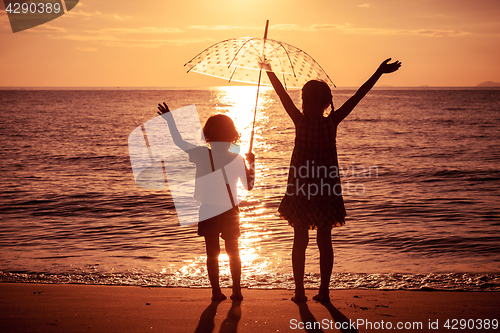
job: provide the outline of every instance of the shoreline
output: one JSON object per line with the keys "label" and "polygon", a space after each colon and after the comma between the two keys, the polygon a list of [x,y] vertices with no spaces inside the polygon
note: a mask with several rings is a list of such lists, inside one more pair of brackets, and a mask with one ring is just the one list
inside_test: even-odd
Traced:
{"label": "shoreline", "polygon": [[[415,291],[447,291],[496,292],[500,291],[500,273],[433,273],[421,274],[399,273],[332,273],[330,290],[334,290]],[[119,286],[157,287],[176,288],[209,288],[210,284],[206,276],[201,277],[188,274],[177,275],[179,274],[148,273],[144,272],[138,273],[50,273],[4,272],[0,271],[0,283],[29,283],[52,284],[69,284]],[[293,277],[291,273],[271,274],[246,274],[242,280],[242,286],[249,289],[294,290]],[[316,273],[306,273],[305,289],[315,289],[320,282],[320,275]],[[231,280],[230,275],[221,274],[221,287],[226,288],[231,287]]]}
{"label": "shoreline", "polygon": [[[332,304],[322,304],[312,300],[316,290],[306,290],[309,302],[295,305],[290,299],[294,291],[283,289],[243,289],[243,302],[227,300],[219,303],[211,303],[211,288],[148,287],[65,284],[12,283],[0,283],[0,320],[4,332],[183,332],[281,332],[320,329],[324,332],[388,331],[397,329],[397,325],[414,325],[410,331],[449,331],[456,321],[456,330],[473,332],[481,331],[478,325],[484,326],[489,319],[492,332],[494,321],[500,320],[499,293],[484,291],[432,291],[334,290],[330,292]],[[460,329],[460,320],[473,326],[472,330]],[[231,291],[223,287],[223,291],[228,297]],[[447,320],[450,328],[445,327]]]}

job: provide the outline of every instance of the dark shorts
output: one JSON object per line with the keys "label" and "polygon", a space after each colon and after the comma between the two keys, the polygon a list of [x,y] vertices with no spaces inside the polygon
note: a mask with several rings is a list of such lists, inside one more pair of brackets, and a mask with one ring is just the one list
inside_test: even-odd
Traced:
{"label": "dark shorts", "polygon": [[[238,206],[237,206],[221,214],[208,219],[202,221],[198,223],[198,235],[201,236],[221,235],[224,240],[229,239],[236,239],[240,236],[239,221],[239,210]],[[211,208],[206,206],[202,205],[200,207],[200,215],[204,215],[203,212]]]}

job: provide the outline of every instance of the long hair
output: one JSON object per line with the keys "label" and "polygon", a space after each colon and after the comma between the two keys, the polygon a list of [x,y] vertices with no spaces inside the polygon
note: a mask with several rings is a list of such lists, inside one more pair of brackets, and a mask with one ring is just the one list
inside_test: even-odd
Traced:
{"label": "long hair", "polygon": [[207,119],[203,128],[203,134],[207,142],[228,142],[235,143],[240,139],[240,134],[236,128],[233,121],[229,116],[221,114],[217,114],[211,116]]}
{"label": "long hair", "polygon": [[[333,97],[330,88],[326,82],[318,80],[310,80],[303,86],[302,91],[303,108],[304,114],[318,115],[322,115],[327,106],[330,105],[333,111],[334,110]],[[313,114],[313,112],[314,112],[319,114]]]}

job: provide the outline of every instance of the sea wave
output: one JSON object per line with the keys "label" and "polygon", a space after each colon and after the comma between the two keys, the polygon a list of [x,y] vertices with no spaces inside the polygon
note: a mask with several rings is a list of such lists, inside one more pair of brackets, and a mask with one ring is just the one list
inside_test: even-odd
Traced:
{"label": "sea wave", "polygon": [[[389,290],[451,291],[500,291],[500,275],[484,274],[453,273],[443,274],[401,274],[337,273],[332,275],[330,289],[339,290],[354,289]],[[170,274],[157,273],[153,274],[140,274],[136,273],[120,274],[109,273],[105,274],[54,274],[27,272],[0,272],[0,282],[59,284],[112,285],[142,286],[153,287],[170,287],[209,288],[210,284],[206,276],[198,275],[186,275],[181,272]],[[271,273],[246,276],[242,280],[243,287],[258,289],[294,289],[294,282],[292,274]],[[319,274],[306,273],[304,281],[307,289],[314,289],[319,286],[320,278]],[[231,286],[231,280],[229,275],[220,275],[221,286],[227,288]]]}

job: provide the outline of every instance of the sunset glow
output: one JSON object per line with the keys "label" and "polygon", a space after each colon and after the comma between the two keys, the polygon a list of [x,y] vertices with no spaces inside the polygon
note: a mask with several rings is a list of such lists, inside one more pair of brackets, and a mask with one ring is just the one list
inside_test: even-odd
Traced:
{"label": "sunset glow", "polygon": [[317,0],[311,1],[240,1],[218,0],[207,2],[191,0],[180,2],[151,1],[146,4],[129,1],[110,1],[84,0],[64,16],[37,27],[16,33],[12,32],[3,2],[0,6],[0,58],[3,64],[0,86],[15,86],[80,87],[85,86],[128,87],[186,87],[223,85],[228,83],[216,78],[186,74],[185,63],[204,49],[219,41],[244,36],[262,37],[266,20],[270,20],[268,37],[288,43],[304,50],[319,62],[338,87],[359,86],[383,59],[391,56],[404,62],[404,70],[381,81],[379,85],[410,86],[474,86],[485,81],[500,82],[500,65],[498,61],[500,26],[500,3],[495,0],[483,0],[472,2],[463,0],[387,1],[354,2]]}

